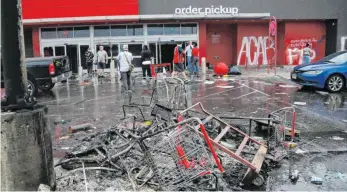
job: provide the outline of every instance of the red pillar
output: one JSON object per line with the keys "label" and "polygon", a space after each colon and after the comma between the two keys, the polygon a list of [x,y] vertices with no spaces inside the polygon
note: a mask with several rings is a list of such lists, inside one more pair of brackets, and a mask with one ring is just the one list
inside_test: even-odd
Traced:
{"label": "red pillar", "polygon": [[34,57],[39,57],[41,56],[40,47],[40,41],[39,28],[37,27],[33,27],[32,30],[32,37],[33,51]]}
{"label": "red pillar", "polygon": [[202,57],[206,57],[207,55],[207,42],[206,38],[207,40],[206,34],[207,36],[206,31],[206,23],[200,22],[199,25],[199,54],[200,62]]}

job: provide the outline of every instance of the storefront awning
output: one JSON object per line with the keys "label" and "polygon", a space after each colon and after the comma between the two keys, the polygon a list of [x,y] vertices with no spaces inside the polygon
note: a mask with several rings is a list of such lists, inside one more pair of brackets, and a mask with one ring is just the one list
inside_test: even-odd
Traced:
{"label": "storefront awning", "polygon": [[24,25],[47,24],[55,24],[74,23],[97,22],[114,22],[118,21],[127,22],[146,21],[161,20],[194,20],[217,19],[262,19],[270,17],[270,13],[240,13],[236,15],[224,14],[219,14],[209,15],[201,14],[189,15],[167,14],[145,15],[137,15],[115,16],[106,16],[84,17],[76,17],[54,18],[32,19],[24,19],[23,22]]}

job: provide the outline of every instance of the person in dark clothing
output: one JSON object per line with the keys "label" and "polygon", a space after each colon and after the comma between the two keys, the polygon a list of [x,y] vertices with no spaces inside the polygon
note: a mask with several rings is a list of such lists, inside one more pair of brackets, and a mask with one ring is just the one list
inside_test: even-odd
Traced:
{"label": "person in dark clothing", "polygon": [[143,75],[144,79],[146,77],[146,73],[148,77],[152,77],[151,72],[150,66],[151,62],[151,58],[152,54],[150,50],[149,50],[147,45],[145,45],[144,44],[143,49],[141,53],[141,59]]}
{"label": "person in dark clothing", "polygon": [[93,62],[94,54],[92,52],[90,46],[86,52],[85,51],[85,55],[86,65],[87,71],[89,75],[92,74],[93,66]]}

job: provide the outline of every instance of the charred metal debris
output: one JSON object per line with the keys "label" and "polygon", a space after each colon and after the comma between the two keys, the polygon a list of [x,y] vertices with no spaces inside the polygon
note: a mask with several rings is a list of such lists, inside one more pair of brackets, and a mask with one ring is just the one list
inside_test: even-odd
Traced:
{"label": "charred metal debris", "polygon": [[[168,78],[161,80],[136,78],[133,83],[133,92],[129,95],[129,103],[123,106],[124,117],[120,123],[101,132],[94,132],[78,139],[80,144],[69,151],[59,163],[55,165],[71,172],[93,170],[109,173],[116,177],[127,176],[134,190],[139,190],[142,186],[146,185],[156,190],[224,190],[263,189],[266,182],[268,170],[287,155],[285,146],[290,146],[298,138],[295,131],[295,110],[291,108],[286,108],[270,113],[267,118],[240,117],[223,116],[218,117],[206,111],[200,102],[188,107],[187,94],[184,82],[177,78]],[[90,130],[91,125],[87,124],[84,126],[76,126],[71,128],[71,132]],[[261,132],[265,135],[260,139],[251,135],[255,132]],[[164,98],[158,98],[158,94],[167,96]],[[247,124],[240,125],[241,120]]]}

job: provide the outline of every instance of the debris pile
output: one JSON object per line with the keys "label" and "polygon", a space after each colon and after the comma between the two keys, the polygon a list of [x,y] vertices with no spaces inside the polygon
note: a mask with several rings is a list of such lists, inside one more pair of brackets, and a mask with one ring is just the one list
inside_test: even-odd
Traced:
{"label": "debris pile", "polygon": [[[264,186],[266,178],[266,170],[270,161],[274,161],[274,157],[268,159],[268,147],[265,142],[260,142],[247,133],[229,124],[205,110],[200,102],[188,108],[186,101],[181,95],[186,95],[183,81],[173,78],[164,78],[167,96],[164,100],[154,99],[159,89],[156,81],[151,86],[149,102],[144,103],[142,98],[138,99],[130,95],[129,104],[123,106],[124,117],[120,123],[101,132],[94,131],[77,138],[79,145],[72,148],[66,154],[55,166],[69,171],[66,175],[57,179],[62,182],[83,184],[87,191],[92,182],[103,181],[107,178],[113,180],[128,181],[129,186],[126,190],[145,190],[237,190],[246,189],[250,186],[256,186],[260,190]],[[77,126],[71,126],[70,133],[82,131],[92,130],[93,126],[89,124]],[[70,174],[78,172],[83,175],[79,180],[75,178],[71,180]],[[104,189],[94,188],[105,191],[107,187],[115,187],[115,183],[111,184],[104,184]],[[127,109],[138,111],[134,114],[127,112]],[[278,118],[273,118],[273,122],[279,122]],[[123,187],[117,187],[113,190],[119,190]],[[88,183],[87,178],[94,180]],[[178,109],[185,106],[184,110]]]}

